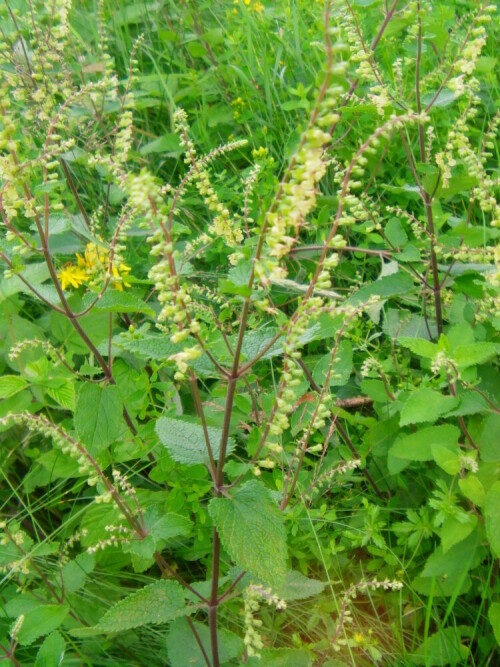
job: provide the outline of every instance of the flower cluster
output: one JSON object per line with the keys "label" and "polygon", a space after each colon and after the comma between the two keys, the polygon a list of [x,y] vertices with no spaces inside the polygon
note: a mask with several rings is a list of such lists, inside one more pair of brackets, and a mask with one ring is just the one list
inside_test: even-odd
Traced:
{"label": "flower cluster", "polygon": [[273,594],[270,588],[265,588],[258,585],[251,584],[245,591],[244,596],[244,624],[245,630],[244,643],[248,657],[254,656],[259,657],[258,651],[264,647],[262,639],[258,630],[262,625],[262,621],[254,616],[259,611],[261,603],[265,601],[268,605],[273,606],[278,610],[286,609],[286,602]]}
{"label": "flower cluster", "polygon": [[67,263],[59,270],[58,275],[62,288],[65,289],[70,286],[76,289],[84,284],[94,287],[102,283],[104,277],[110,276],[111,283],[117,290],[122,291],[124,286],[130,288],[130,284],[126,282],[126,276],[130,273],[131,268],[122,262],[117,266],[113,265],[108,248],[106,248],[103,241],[99,240],[100,241],[88,243],[83,254],[76,253],[77,263]]}

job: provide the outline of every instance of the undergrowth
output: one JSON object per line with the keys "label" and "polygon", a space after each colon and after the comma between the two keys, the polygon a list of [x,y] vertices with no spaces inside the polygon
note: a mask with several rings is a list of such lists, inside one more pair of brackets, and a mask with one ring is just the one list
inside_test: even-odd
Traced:
{"label": "undergrowth", "polygon": [[497,13],[492,3],[359,0],[306,1],[123,2],[4,0],[0,9],[0,194],[2,278],[0,282],[0,441],[2,460],[0,502],[0,653],[6,665],[246,665],[337,667],[344,665],[496,665],[499,659],[500,431],[498,352],[500,267],[498,177]]}

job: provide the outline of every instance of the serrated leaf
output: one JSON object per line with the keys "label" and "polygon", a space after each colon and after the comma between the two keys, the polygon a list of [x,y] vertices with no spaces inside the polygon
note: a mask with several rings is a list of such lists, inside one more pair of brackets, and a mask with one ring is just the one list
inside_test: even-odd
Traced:
{"label": "serrated leaf", "polygon": [[433,443],[431,447],[432,455],[437,465],[450,475],[454,475],[460,472],[462,466],[460,456],[460,449],[458,445],[454,447],[441,445],[440,443]]}
{"label": "serrated leaf", "polygon": [[209,504],[209,512],[219,533],[223,545],[236,564],[255,575],[259,580],[278,587],[284,583],[286,575],[286,559],[287,555],[286,534],[282,516],[265,486],[256,480],[251,480],[236,490],[232,498],[213,498]]}
{"label": "serrated leaf", "polygon": [[183,590],[178,582],[171,580],[160,580],[139,590],[120,601],[108,610],[99,623],[94,628],[80,628],[70,631],[73,636],[81,637],[110,632],[119,632],[146,625],[154,625],[166,623],[178,617],[191,613],[191,608],[185,605]]}
{"label": "serrated leaf", "polygon": [[290,569],[286,574],[286,579],[284,585],[276,591],[279,597],[287,601],[302,600],[317,595],[323,591],[327,584],[315,579],[311,579],[305,576],[301,573]]}
{"label": "serrated leaf", "polygon": [[500,646],[500,603],[492,603],[489,608],[488,613],[488,618],[492,626],[494,634],[496,640],[498,645]]}
{"label": "serrated leaf", "polygon": [[42,605],[24,614],[26,615],[22,626],[17,636],[18,641],[22,645],[28,645],[34,642],[37,638],[47,634],[58,628],[68,615],[70,608],[66,605]]}
{"label": "serrated leaf", "polygon": [[458,368],[463,369],[476,365],[482,364],[496,356],[497,352],[497,347],[494,343],[482,342],[477,342],[465,345],[460,345],[454,348],[452,356]]}
{"label": "serrated leaf", "polygon": [[[156,421],[155,430],[161,442],[167,449],[171,458],[178,462],[186,465],[209,464],[209,459],[202,425],[179,419],[162,417]],[[218,461],[222,433],[221,429],[209,426],[207,429],[214,459]],[[227,453],[231,452],[234,448],[234,439],[228,438]]]}
{"label": "serrated leaf", "polygon": [[88,383],[83,385],[78,395],[74,421],[76,430],[80,439],[88,448],[91,455],[96,455],[117,439],[121,429],[123,405],[117,386],[111,385],[103,386],[99,384],[92,384]]}
{"label": "serrated leaf", "polygon": [[47,388],[47,394],[62,407],[68,410],[74,410],[75,404],[75,388],[73,382],[69,381],[58,387]]}
{"label": "serrated leaf", "polygon": [[440,534],[442,542],[443,553],[447,553],[451,547],[461,542],[469,536],[476,527],[478,520],[476,515],[467,515],[467,520],[462,522],[453,516],[446,518],[440,530]]}
{"label": "serrated leaf", "polygon": [[[193,641],[193,633],[185,618],[178,618],[170,625],[166,643],[169,662],[170,667],[205,667],[206,663],[203,655],[196,641]],[[218,628],[218,637],[219,658],[221,665],[240,656],[243,651],[243,642],[238,636],[223,628]],[[193,621],[197,634],[207,654],[211,656],[210,631],[208,626],[197,621]]]}
{"label": "serrated leaf", "polygon": [[399,344],[409,349],[414,353],[425,358],[431,359],[435,357],[439,350],[438,345],[422,338],[401,337],[397,339]]}
{"label": "serrated leaf", "polygon": [[349,298],[346,302],[352,305],[358,305],[367,301],[373,296],[378,296],[382,299],[386,299],[405,294],[414,289],[414,283],[412,278],[407,273],[400,272],[385,276],[377,280],[370,284],[365,285]]}
{"label": "serrated leaf", "polygon": [[467,477],[458,480],[458,483],[460,490],[464,496],[470,500],[479,507],[483,507],[486,497],[485,490],[483,485],[476,475],[470,473]]}
{"label": "serrated leaf", "polygon": [[13,396],[28,386],[28,384],[26,380],[20,376],[16,375],[5,375],[0,378],[0,399],[4,399]]}
{"label": "serrated leaf", "polygon": [[460,430],[453,425],[445,424],[446,425],[433,426],[402,437],[397,440],[390,450],[390,454],[395,457],[411,461],[428,461],[433,459],[432,446],[435,444],[454,449],[457,444],[460,434]]}
{"label": "serrated leaf", "polygon": [[63,659],[65,650],[65,643],[63,638],[59,632],[55,631],[50,634],[44,641],[37,654],[34,667],[59,667]]}
{"label": "serrated leaf", "polygon": [[177,537],[189,535],[191,528],[191,522],[187,517],[171,512],[163,513],[155,506],[148,508],[144,515],[144,521],[146,529],[156,542],[163,540],[164,541]]}
{"label": "serrated leaf", "polygon": [[491,550],[496,558],[500,557],[500,481],[497,481],[491,486],[486,495],[484,514],[485,515],[486,533],[490,544]]}
{"label": "serrated leaf", "polygon": [[455,397],[442,395],[441,393],[430,388],[425,387],[412,392],[402,408],[400,415],[400,426],[404,426],[410,424],[415,424],[423,422],[428,422],[432,423],[457,406],[460,400]]}

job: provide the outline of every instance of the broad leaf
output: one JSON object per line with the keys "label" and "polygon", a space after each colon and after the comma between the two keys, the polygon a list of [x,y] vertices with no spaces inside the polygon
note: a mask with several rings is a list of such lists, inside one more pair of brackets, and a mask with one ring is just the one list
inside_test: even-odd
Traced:
{"label": "broad leaf", "polygon": [[113,385],[103,386],[99,384],[92,384],[88,383],[83,385],[79,393],[77,402],[74,422],[77,433],[83,444],[87,446],[91,454],[96,455],[117,439],[121,429],[123,405],[117,387]]}
{"label": "broad leaf", "polygon": [[410,424],[414,424],[422,422],[428,422],[432,423],[458,405],[459,400],[451,396],[444,396],[441,393],[430,388],[425,387],[412,392],[401,410],[400,421],[400,426],[404,426]]}
{"label": "broad leaf", "polygon": [[63,659],[65,650],[65,643],[63,638],[59,632],[55,631],[50,634],[44,641],[37,654],[34,667],[59,667]]}
{"label": "broad leaf", "polygon": [[26,613],[24,622],[18,634],[17,639],[21,645],[28,645],[34,642],[37,638],[47,634],[58,628],[68,615],[70,608],[66,605],[42,605]]}
{"label": "broad leaf", "polygon": [[500,557],[500,481],[496,481],[490,488],[486,495],[485,508],[484,512],[485,516],[486,530],[491,549],[496,558]]}
{"label": "broad leaf", "polygon": [[[107,290],[104,294],[93,306],[93,310],[104,312],[133,313],[143,313],[151,317],[155,317],[155,312],[151,305],[145,302],[135,294],[129,291]],[[95,294],[88,294],[83,301],[85,307],[89,306],[95,299]]]}
{"label": "broad leaf", "polygon": [[27,381],[23,378],[17,375],[5,375],[0,378],[0,399],[4,399],[13,396],[24,389],[28,385]]}
{"label": "broad leaf", "polygon": [[488,617],[493,629],[494,634],[498,645],[500,645],[500,603],[491,603],[488,613]]}
{"label": "broad leaf", "polygon": [[428,637],[427,641],[423,643],[412,657],[412,665],[421,665],[427,667],[441,667],[461,665],[465,665],[469,652],[469,648],[461,644],[459,636],[455,628],[446,628]]}
{"label": "broad leaf", "polygon": [[[209,464],[209,458],[203,429],[201,425],[180,419],[162,417],[157,420],[155,430],[161,442],[167,449],[172,459],[186,465]],[[221,429],[209,426],[207,430],[214,459],[218,461],[222,433]],[[234,439],[228,438],[227,453],[231,452],[234,447]]]}
{"label": "broad leaf", "polygon": [[90,628],[74,629],[72,635],[81,637],[110,632],[120,632],[145,625],[166,623],[180,616],[190,614],[190,608],[185,605],[183,590],[177,582],[172,580],[160,580],[141,589],[120,601],[108,610],[97,626]]}
{"label": "broad leaf", "polygon": [[450,448],[455,448],[457,444],[460,433],[459,429],[452,425],[444,424],[446,425],[435,426],[419,430],[417,432],[404,436],[397,440],[390,450],[392,456],[410,461],[428,461],[433,459],[432,445],[436,444]]}
{"label": "broad leaf", "polygon": [[278,587],[284,583],[286,575],[286,559],[287,555],[286,534],[281,513],[271,498],[267,489],[258,480],[251,480],[236,490],[232,498],[215,498],[210,501],[209,512],[219,533],[223,545],[236,564],[256,576],[260,580]]}

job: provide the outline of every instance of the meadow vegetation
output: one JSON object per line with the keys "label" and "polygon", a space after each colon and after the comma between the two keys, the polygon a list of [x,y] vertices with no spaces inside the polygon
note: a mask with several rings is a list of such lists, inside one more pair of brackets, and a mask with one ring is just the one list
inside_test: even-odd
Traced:
{"label": "meadow vegetation", "polygon": [[500,315],[498,13],[493,3],[473,0],[156,0],[3,0],[0,4],[0,452],[0,657],[6,665],[229,667],[497,666],[500,662],[500,378],[498,366]]}

